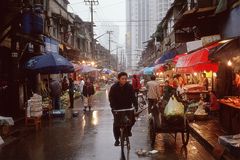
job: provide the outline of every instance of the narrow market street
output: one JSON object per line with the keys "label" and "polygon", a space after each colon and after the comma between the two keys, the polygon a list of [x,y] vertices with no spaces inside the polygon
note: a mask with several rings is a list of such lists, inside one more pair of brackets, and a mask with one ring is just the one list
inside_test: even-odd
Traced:
{"label": "narrow market street", "polygon": [[[81,105],[81,101],[79,98],[75,103],[75,110],[79,110],[79,116],[70,120],[58,119],[54,119],[50,122],[45,122],[44,126],[40,132],[36,132],[33,130],[27,135],[16,142],[1,149],[0,154],[0,160],[7,160],[71,160],[119,160],[121,157],[120,147],[113,147],[114,140],[112,132],[112,118],[107,97],[107,91],[99,91],[95,97],[94,102],[94,111],[83,113]],[[129,157],[129,160],[134,160],[138,159],[145,160],[176,160],[180,159],[199,160],[213,160],[211,156],[195,139],[191,137],[187,148],[182,148],[182,143],[179,135],[176,144],[171,136],[167,134],[159,134],[157,137],[157,141],[154,149],[158,150],[159,152],[153,155],[146,157],[138,157],[135,150],[144,149],[148,151],[153,150],[150,146],[146,113],[142,113],[138,120],[133,128],[133,136],[131,139],[131,149]]]}

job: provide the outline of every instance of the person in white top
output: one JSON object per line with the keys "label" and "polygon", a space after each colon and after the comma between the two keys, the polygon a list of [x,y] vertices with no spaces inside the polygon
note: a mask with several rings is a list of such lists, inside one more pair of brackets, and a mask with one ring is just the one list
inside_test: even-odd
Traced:
{"label": "person in white top", "polygon": [[83,87],[85,83],[84,79],[82,77],[79,84],[79,90],[81,94],[81,95],[82,102],[84,97],[83,96]]}
{"label": "person in white top", "polygon": [[178,95],[182,95],[185,91],[183,87],[183,84],[179,84],[178,89],[177,87],[177,91]]}
{"label": "person in white top", "polygon": [[147,91],[148,105],[148,109],[149,113],[151,113],[154,107],[155,108],[157,104],[157,103],[160,98],[161,95],[160,90],[159,84],[160,83],[156,82],[156,78],[153,74],[151,77],[151,81],[147,82],[146,89],[147,87],[148,93]]}

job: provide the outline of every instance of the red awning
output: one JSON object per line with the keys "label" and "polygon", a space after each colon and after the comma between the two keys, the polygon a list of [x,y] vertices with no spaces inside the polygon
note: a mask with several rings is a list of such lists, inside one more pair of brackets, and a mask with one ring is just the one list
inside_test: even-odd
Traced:
{"label": "red awning", "polygon": [[176,65],[177,71],[180,72],[188,73],[195,72],[210,71],[217,72],[218,68],[218,64],[216,63],[211,62],[208,58],[209,54],[209,50],[218,46],[219,44],[220,43],[215,43],[212,45],[207,47],[196,51],[190,54],[180,57],[179,58]]}
{"label": "red awning", "polygon": [[187,55],[187,53],[183,53],[183,54],[176,55],[173,59],[173,62],[176,63],[177,63],[177,62],[179,58]]}

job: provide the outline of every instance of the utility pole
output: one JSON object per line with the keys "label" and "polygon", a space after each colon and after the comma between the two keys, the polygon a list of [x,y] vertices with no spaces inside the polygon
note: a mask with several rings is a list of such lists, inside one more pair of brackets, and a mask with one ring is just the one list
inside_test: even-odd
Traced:
{"label": "utility pole", "polygon": [[96,58],[94,44],[95,44],[94,39],[94,25],[93,18],[94,20],[93,15],[93,6],[95,5],[99,5],[99,1],[97,0],[84,0],[84,1],[86,5],[90,5],[91,17],[91,42],[92,40],[91,47],[91,53],[92,51],[91,56],[91,58],[95,59]]}
{"label": "utility pole", "polygon": [[[109,36],[109,55],[110,56],[105,58],[107,59],[108,58],[108,64],[110,67],[111,55],[111,33],[112,35],[113,31],[107,31],[107,33]],[[107,56],[107,55],[106,54],[106,56]]]}
{"label": "utility pole", "polygon": [[119,68],[118,67],[119,63],[118,52],[119,47],[117,45],[116,58],[116,63],[117,61],[116,70],[118,71]]}

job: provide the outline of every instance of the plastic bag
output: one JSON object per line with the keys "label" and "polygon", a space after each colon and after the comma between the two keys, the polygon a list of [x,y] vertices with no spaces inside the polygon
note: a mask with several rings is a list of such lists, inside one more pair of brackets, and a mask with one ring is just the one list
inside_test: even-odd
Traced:
{"label": "plastic bag", "polygon": [[184,105],[180,102],[178,102],[174,96],[169,100],[169,101],[165,108],[164,113],[164,114],[167,118],[170,117],[175,116],[179,116],[183,117],[184,115]]}

